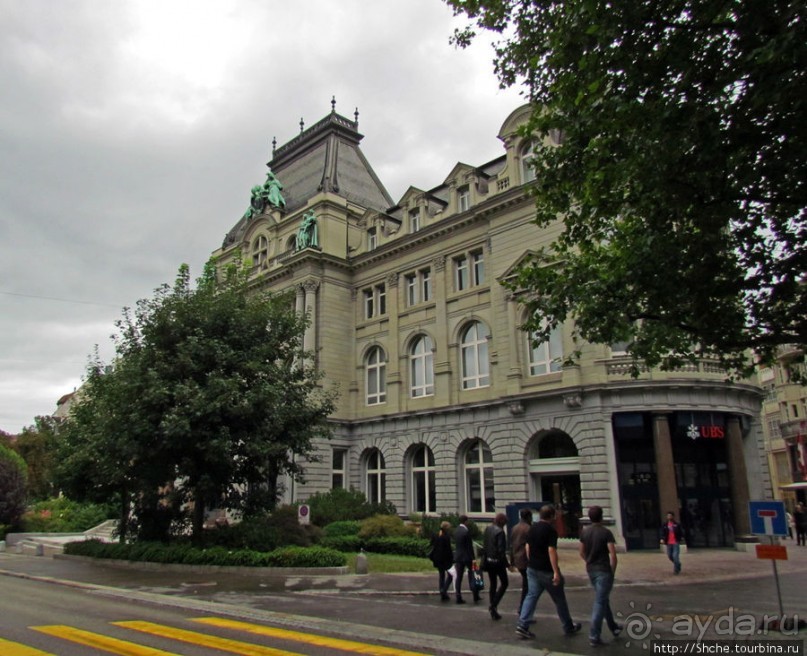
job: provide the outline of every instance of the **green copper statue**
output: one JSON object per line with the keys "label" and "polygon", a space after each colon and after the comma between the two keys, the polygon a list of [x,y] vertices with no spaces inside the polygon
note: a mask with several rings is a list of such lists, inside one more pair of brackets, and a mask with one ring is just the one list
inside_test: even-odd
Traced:
{"label": "green copper statue", "polygon": [[296,250],[299,251],[309,247],[318,247],[318,228],[316,219],[313,210],[304,214],[303,219],[298,230],[296,238]]}
{"label": "green copper statue", "polygon": [[252,187],[250,205],[242,218],[248,221],[265,210],[267,205],[273,206],[279,209],[285,209],[286,204],[281,192],[283,186],[271,170],[269,169],[266,180],[263,185],[256,185]]}
{"label": "green copper statue", "polygon": [[283,188],[283,186],[271,170],[270,168],[267,173],[267,178],[262,187],[261,193],[264,200],[271,205],[279,209],[285,208],[286,204],[285,200],[280,192]]}

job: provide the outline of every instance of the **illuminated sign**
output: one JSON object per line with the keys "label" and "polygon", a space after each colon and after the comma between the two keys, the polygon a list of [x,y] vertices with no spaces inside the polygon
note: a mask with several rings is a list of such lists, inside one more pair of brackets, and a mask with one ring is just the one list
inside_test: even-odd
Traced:
{"label": "illuminated sign", "polygon": [[687,436],[693,440],[702,439],[725,439],[725,429],[723,426],[715,425],[707,425],[697,426],[694,424],[690,424],[687,428]]}

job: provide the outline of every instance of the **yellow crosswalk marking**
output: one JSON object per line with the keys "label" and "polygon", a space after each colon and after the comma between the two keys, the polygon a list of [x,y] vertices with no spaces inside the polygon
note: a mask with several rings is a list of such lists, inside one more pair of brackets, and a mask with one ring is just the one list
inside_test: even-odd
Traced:
{"label": "yellow crosswalk marking", "polygon": [[35,630],[46,634],[121,656],[180,656],[173,653],[137,644],[63,625],[29,627]]}
{"label": "yellow crosswalk marking", "polygon": [[264,646],[219,637],[143,621],[122,621],[111,624],[157,636],[183,641],[197,646],[208,647],[237,654],[241,656],[301,656],[300,654]]}
{"label": "yellow crosswalk marking", "polygon": [[5,656],[54,656],[53,654],[0,638],[0,652]]}
{"label": "yellow crosswalk marking", "polygon": [[353,641],[294,631],[222,618],[195,618],[193,621],[217,627],[243,631],[258,635],[305,643],[312,645],[342,650],[362,654],[377,656],[425,656],[421,653]]}

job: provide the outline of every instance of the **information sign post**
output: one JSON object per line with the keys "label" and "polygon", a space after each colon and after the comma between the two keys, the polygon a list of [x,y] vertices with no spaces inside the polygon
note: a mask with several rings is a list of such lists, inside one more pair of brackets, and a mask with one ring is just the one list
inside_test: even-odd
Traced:
{"label": "information sign post", "polygon": [[776,587],[780,617],[780,622],[784,623],[784,614],[777,565],[777,560],[787,560],[787,554],[786,547],[774,544],[775,536],[787,536],[787,518],[784,503],[780,501],[749,501],[749,517],[752,534],[769,536],[770,544],[766,545],[761,544],[756,546],[757,558],[764,559],[770,559],[772,563]]}

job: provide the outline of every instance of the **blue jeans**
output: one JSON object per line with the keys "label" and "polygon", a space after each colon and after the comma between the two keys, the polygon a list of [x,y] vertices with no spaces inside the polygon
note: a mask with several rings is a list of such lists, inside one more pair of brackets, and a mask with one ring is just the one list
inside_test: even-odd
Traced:
{"label": "blue jeans", "polygon": [[553,585],[553,573],[542,571],[529,567],[527,568],[528,592],[522,605],[518,625],[527,630],[532,618],[540,595],[546,590],[555,604],[558,616],[566,633],[571,632],[575,627],[569,611],[564,590],[564,580],[562,576],[559,585]]}
{"label": "blue jeans", "polygon": [[681,570],[680,555],[680,544],[669,544],[666,546],[668,559],[673,563],[674,569],[674,573],[678,574]]}
{"label": "blue jeans", "polygon": [[589,637],[594,640],[598,640],[601,636],[602,624],[604,618],[607,625],[612,632],[617,628],[617,624],[614,619],[610,606],[609,596],[614,583],[614,574],[610,571],[593,571],[588,573],[590,581],[595,591],[595,598],[592,610],[591,623]]}

